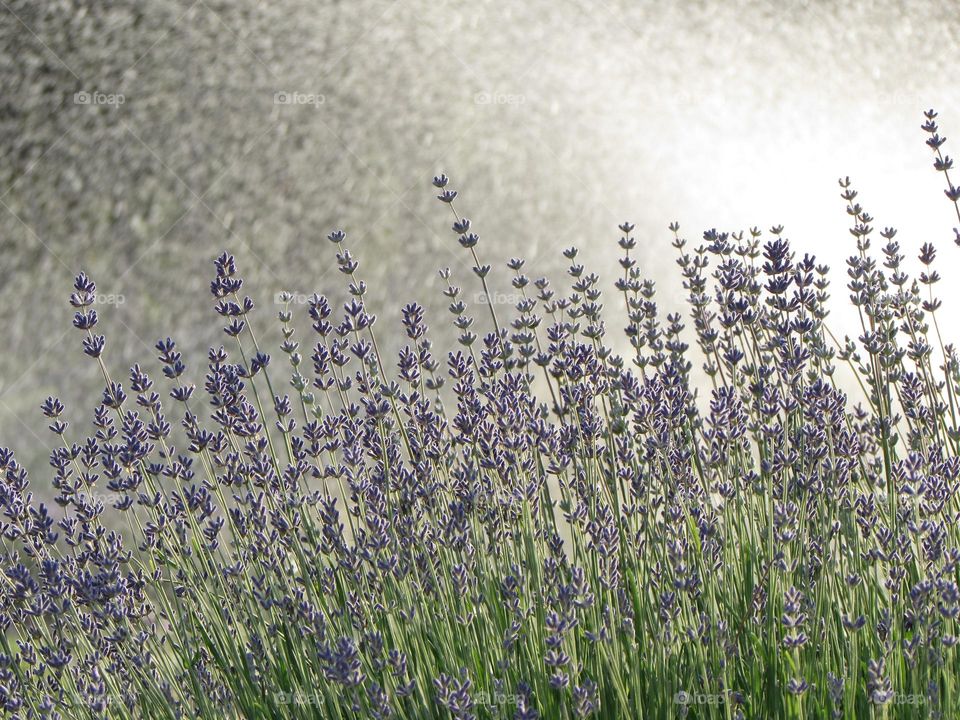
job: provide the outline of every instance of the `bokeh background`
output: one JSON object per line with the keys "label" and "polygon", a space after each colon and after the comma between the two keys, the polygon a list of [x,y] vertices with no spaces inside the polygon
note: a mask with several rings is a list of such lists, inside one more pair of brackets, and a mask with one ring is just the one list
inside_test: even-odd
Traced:
{"label": "bokeh background", "polygon": [[960,131],[960,106],[954,64],[960,50],[960,16],[945,2],[751,0],[719,2],[357,0],[325,2],[229,0],[0,0],[0,444],[13,446],[42,488],[50,439],[37,406],[48,393],[63,397],[72,420],[85,422],[101,393],[97,366],[82,356],[66,300],[74,273],[83,268],[97,279],[108,346],[105,359],[117,377],[135,360],[157,374],[153,342],[171,334],[186,351],[191,381],[202,382],[204,350],[223,340],[208,292],[213,257],[223,248],[233,252],[259,306],[255,322],[269,339],[278,291],[346,296],[326,233],[344,228],[383,325],[395,324],[402,302],[423,302],[439,345],[452,336],[436,270],[449,266],[473,299],[468,259],[449,230],[451,215],[434,198],[430,177],[446,171],[461,194],[458,208],[473,220],[485,261],[495,265],[493,285],[510,292],[503,263],[510,256],[526,257],[530,274],[563,278],[562,248],[577,244],[587,265],[608,279],[616,272],[618,222],[636,222],[644,270],[659,281],[664,305],[675,310],[681,303],[667,224],[676,219],[691,242],[712,226],[725,231],[784,224],[787,236],[834,266],[834,298],[842,305],[843,259],[853,248],[836,178],[850,175],[878,226],[894,225],[911,259],[924,240],[939,244],[948,280],[960,251],[952,245],[953,215],[920,130],[922,109],[937,107],[946,135]]}

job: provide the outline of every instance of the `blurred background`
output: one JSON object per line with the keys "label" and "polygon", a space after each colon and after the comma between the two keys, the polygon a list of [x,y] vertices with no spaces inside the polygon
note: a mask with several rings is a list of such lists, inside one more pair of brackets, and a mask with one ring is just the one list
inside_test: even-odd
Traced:
{"label": "blurred background", "polygon": [[[208,288],[216,253],[231,250],[259,307],[254,320],[278,361],[275,296],[284,289],[304,297],[316,291],[342,302],[345,292],[326,233],[343,227],[383,327],[395,325],[403,302],[424,303],[439,349],[453,336],[436,270],[449,266],[470,301],[478,289],[429,179],[444,171],[461,194],[457,208],[475,222],[483,260],[495,265],[492,286],[510,292],[505,260],[524,256],[529,274],[565,281],[561,249],[576,244],[589,268],[609,280],[616,271],[618,223],[634,221],[644,270],[658,280],[663,306],[676,310],[682,302],[667,225],[675,219],[693,245],[709,227],[730,231],[781,224],[798,249],[812,251],[834,267],[834,301],[843,305],[843,260],[854,248],[836,178],[849,174],[878,227],[893,225],[911,261],[923,241],[937,242],[945,275],[955,263],[954,216],[920,129],[923,108],[937,107],[945,134],[960,133],[960,100],[952,66],[960,47],[960,16],[941,2],[753,0],[725,2],[529,1],[363,0],[315,2],[292,0],[0,0],[0,374],[0,445],[12,446],[43,488],[51,436],[38,406],[49,393],[64,398],[70,419],[85,426],[102,388],[96,364],[83,356],[67,300],[74,274],[85,268],[98,282],[98,308],[109,344],[104,359],[118,379],[134,361],[159,377],[153,343],[170,334],[186,353],[190,381],[201,383],[207,346],[224,341]],[[619,312],[620,300],[608,293],[607,308]]]}

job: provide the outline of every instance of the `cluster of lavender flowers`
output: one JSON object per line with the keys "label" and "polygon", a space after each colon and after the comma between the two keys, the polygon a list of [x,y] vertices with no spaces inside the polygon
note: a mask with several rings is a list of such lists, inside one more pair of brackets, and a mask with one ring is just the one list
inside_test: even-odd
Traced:
{"label": "cluster of lavender flowers", "polygon": [[[863,334],[838,341],[827,328],[828,268],[794,252],[780,227],[733,234],[709,231],[693,249],[671,224],[691,317],[658,312],[654,282],[640,273],[632,224],[620,225],[621,272],[613,294],[626,305],[626,358],[607,339],[601,283],[568,248],[569,284],[562,289],[525,273],[523,259],[508,261],[519,300],[509,317],[474,318],[449,270],[442,271],[459,347],[437,356],[419,304],[402,308],[406,345],[393,362],[381,354],[358,263],[340,230],[329,235],[352,298],[339,313],[319,294],[309,300],[310,339],[298,333],[288,302],[280,313],[280,363],[260,348],[234,257],[220,255],[211,289],[227,340],[209,351],[204,370],[189,369],[171,338],[156,343],[163,379],[134,366],[123,379],[111,374],[90,278],[81,273],[70,298],[84,350],[105,384],[89,436],[73,433],[64,404],[50,397],[41,406],[57,444],[50,455],[57,510],[36,500],[12,451],[0,449],[3,567],[0,589],[0,705],[13,718],[375,718],[954,717],[960,705],[958,480],[960,476],[960,356],[940,339],[934,246],[919,248],[920,275],[909,277],[895,230],[886,227],[875,255],[873,221],[845,179],[841,187],[854,238],[847,285]],[[433,180],[487,298],[489,268],[478,257],[479,238],[455,208],[456,193],[442,175]],[[932,110],[923,127],[960,219],[959,194]],[[694,361],[703,364],[707,387],[694,388]],[[855,379],[848,392],[840,386],[841,366]]]}

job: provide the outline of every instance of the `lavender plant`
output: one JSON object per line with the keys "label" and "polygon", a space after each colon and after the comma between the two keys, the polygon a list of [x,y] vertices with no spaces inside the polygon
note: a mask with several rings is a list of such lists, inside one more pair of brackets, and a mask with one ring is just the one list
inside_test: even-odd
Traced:
{"label": "lavender plant", "polygon": [[[309,299],[310,339],[301,339],[288,301],[279,313],[281,364],[261,348],[250,320],[255,307],[229,253],[217,257],[211,289],[227,340],[209,351],[201,378],[167,337],[156,344],[162,380],[135,365],[122,380],[113,375],[94,304],[95,283],[81,272],[70,297],[83,348],[105,385],[88,434],[73,432],[64,404],[52,396],[41,405],[56,445],[50,454],[57,510],[36,500],[12,451],[0,449],[3,565],[0,593],[0,703],[14,718],[534,718],[954,717],[958,709],[958,518],[960,357],[940,334],[935,246],[919,248],[920,275],[911,279],[894,229],[885,227],[877,255],[874,228],[849,179],[839,182],[854,236],[846,284],[863,332],[839,341],[828,328],[829,269],[810,255],[797,256],[780,227],[732,234],[709,230],[694,249],[671,224],[690,317],[658,311],[654,281],[640,273],[632,224],[623,223],[617,293],[625,307],[626,358],[607,337],[601,283],[568,248],[569,286],[526,275],[522,258],[508,261],[519,300],[509,318],[496,312],[471,222],[460,214],[446,176],[433,179],[488,302],[489,318],[475,318],[449,270],[442,271],[459,345],[436,356],[421,306],[409,303],[401,313],[406,345],[394,360],[381,354],[358,261],[339,230],[328,235],[352,298],[338,313],[320,294]],[[922,125],[960,222],[960,197],[933,110]],[[842,364],[856,381],[844,390],[835,375]],[[701,363],[709,385],[695,388],[694,363]]]}

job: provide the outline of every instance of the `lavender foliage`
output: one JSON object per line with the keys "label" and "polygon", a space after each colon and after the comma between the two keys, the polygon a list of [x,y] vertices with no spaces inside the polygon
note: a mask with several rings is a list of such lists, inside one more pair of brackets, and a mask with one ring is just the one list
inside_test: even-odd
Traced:
{"label": "lavender foliage", "polygon": [[[76,430],[65,404],[51,396],[40,405],[52,435],[50,458],[55,509],[37,500],[12,451],[0,448],[3,568],[0,596],[0,703],[9,718],[370,718],[953,717],[957,711],[960,537],[958,519],[960,357],[940,334],[936,246],[922,244],[914,277],[893,227],[876,231],[849,178],[839,181],[853,236],[846,287],[863,333],[838,339],[828,327],[829,268],[794,250],[781,227],[736,233],[709,230],[694,247],[670,225],[690,315],[659,312],[654,281],[641,273],[632,224],[622,223],[620,271],[613,296],[624,305],[625,342],[609,338],[604,284],[566,249],[570,277],[563,287],[527,274],[522,258],[508,261],[518,299],[509,313],[492,301],[479,237],[445,175],[432,180],[487,303],[473,308],[448,269],[441,272],[459,347],[436,353],[421,306],[402,307],[404,347],[395,359],[382,355],[360,265],[341,229],[328,236],[352,299],[339,309],[317,294],[297,319],[286,296],[278,317],[284,339],[275,358],[259,345],[254,327],[255,307],[232,255],[217,256],[210,289],[225,338],[198,367],[189,364],[170,337],[155,343],[162,379],[138,365],[116,376],[93,302],[97,285],[81,272],[69,300],[83,353],[104,384],[88,430]],[[960,223],[960,197],[933,110],[922,126]],[[702,366],[708,385],[694,381],[695,362]]]}

